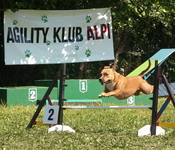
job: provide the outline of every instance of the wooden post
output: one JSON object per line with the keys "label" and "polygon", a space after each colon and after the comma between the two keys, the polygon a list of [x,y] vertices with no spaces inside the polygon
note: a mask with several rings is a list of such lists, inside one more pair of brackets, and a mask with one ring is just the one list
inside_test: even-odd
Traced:
{"label": "wooden post", "polygon": [[157,114],[158,98],[159,85],[160,75],[160,66],[158,66],[158,62],[156,59],[155,66],[155,74],[154,79],[155,77],[154,82],[154,88],[153,95],[152,110],[152,116],[151,127],[150,131],[151,129],[151,135],[156,135],[156,128],[157,118]]}
{"label": "wooden post", "polygon": [[167,79],[165,75],[162,75],[162,78],[165,86],[167,90],[169,96],[172,102],[174,107],[175,107],[175,99],[172,91],[169,84]]}
{"label": "wooden post", "polygon": [[36,110],[36,111],[33,116],[27,127],[28,128],[32,128],[32,127],[34,124],[41,110],[45,104],[46,100],[46,98],[47,100],[52,90],[57,82],[58,78],[58,72],[56,76],[54,79],[53,79],[45,94],[39,104],[37,109]]}
{"label": "wooden post", "polygon": [[65,86],[66,69],[66,64],[64,64],[62,65],[61,74],[59,88],[59,103],[58,101],[59,107],[58,120],[58,124],[63,124],[63,112],[64,98],[64,92],[66,84]]}

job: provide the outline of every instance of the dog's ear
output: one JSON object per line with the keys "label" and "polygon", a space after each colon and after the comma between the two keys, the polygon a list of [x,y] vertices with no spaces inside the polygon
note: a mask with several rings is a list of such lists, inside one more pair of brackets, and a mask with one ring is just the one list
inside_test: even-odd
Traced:
{"label": "dog's ear", "polygon": [[110,63],[109,66],[110,68],[115,69],[114,63]]}
{"label": "dog's ear", "polygon": [[115,66],[114,63],[110,63],[109,65],[105,65],[101,67],[100,68],[99,70],[101,71],[103,69],[110,69],[110,68],[115,70]]}

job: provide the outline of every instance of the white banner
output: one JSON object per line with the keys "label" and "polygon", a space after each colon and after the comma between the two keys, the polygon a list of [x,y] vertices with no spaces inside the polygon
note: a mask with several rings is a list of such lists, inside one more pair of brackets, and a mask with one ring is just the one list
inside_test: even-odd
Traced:
{"label": "white banner", "polygon": [[16,64],[52,64],[63,63],[86,62],[92,61],[113,60],[114,58],[113,41],[112,30],[112,26],[111,13],[109,8],[105,8],[103,9],[96,9],[74,10],[19,10],[15,12],[8,10],[4,12],[4,34],[5,56],[5,64],[15,65]]}

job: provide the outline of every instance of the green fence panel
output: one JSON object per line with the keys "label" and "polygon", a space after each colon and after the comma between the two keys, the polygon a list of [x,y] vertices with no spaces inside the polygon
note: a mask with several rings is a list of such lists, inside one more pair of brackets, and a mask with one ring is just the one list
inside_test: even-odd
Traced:
{"label": "green fence panel", "polygon": [[[152,101],[149,99],[153,96],[151,95],[144,95],[134,96],[128,99],[124,100],[119,100],[114,97],[110,97],[100,98],[98,96],[104,89],[104,88],[97,79],[84,79],[80,80],[76,79],[69,79],[71,80],[67,80],[64,82],[68,85],[65,87],[65,99],[69,102],[82,102],[80,103],[87,102],[94,102],[106,104],[107,103],[112,103],[116,105],[151,105]],[[0,88],[0,99],[1,103],[9,105],[25,105],[36,104],[37,100],[41,100],[45,93],[51,81],[47,80],[41,80],[36,82],[36,86],[32,86],[12,87],[6,87]],[[55,101],[58,101],[59,83],[59,79],[57,83],[53,89],[50,95],[50,98]]]}
{"label": "green fence panel", "polygon": [[[0,96],[1,104],[10,105],[29,105],[36,104],[37,100],[41,100],[45,93],[47,89],[47,87],[43,87],[29,86],[25,86],[23,87],[14,87],[0,88]],[[51,97],[55,99],[57,99],[57,88],[54,88],[52,92],[51,93]]]}

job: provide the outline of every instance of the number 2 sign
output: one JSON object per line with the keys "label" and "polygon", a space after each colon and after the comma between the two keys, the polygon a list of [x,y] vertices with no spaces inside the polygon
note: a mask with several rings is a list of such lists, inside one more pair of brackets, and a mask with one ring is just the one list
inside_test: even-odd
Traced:
{"label": "number 2 sign", "polygon": [[29,88],[28,91],[28,100],[31,101],[36,101],[37,99],[37,88]]}
{"label": "number 2 sign", "polygon": [[50,106],[52,105],[46,105],[45,107],[45,111],[43,119],[43,123],[46,124],[57,124],[58,117],[59,107],[58,105]]}

